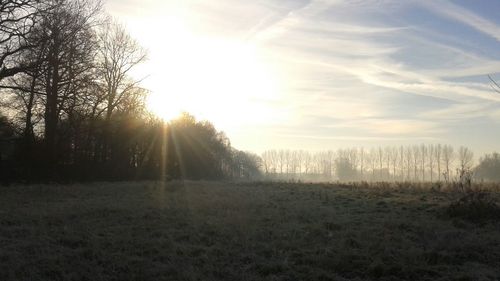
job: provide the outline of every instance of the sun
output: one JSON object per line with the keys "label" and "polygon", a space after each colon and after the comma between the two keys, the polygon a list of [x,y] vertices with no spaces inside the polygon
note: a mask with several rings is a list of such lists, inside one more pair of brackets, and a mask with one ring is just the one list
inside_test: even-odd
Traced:
{"label": "sun", "polygon": [[150,50],[151,63],[149,65],[154,73],[149,81],[149,87],[152,92],[148,98],[147,107],[158,116],[166,120],[170,120],[178,116],[183,112],[188,112],[200,119],[210,120],[217,125],[232,126],[239,126],[251,123],[262,122],[273,117],[269,101],[276,99],[280,92],[277,71],[266,60],[259,46],[251,41],[247,41],[206,35],[193,32],[177,18],[165,26],[169,27],[162,33],[168,36],[168,44],[164,42],[157,42],[164,47]]}
{"label": "sun", "polygon": [[165,121],[169,121],[178,117],[183,113],[181,112],[187,112],[187,109],[183,109],[183,108],[177,99],[175,99],[172,95],[168,93],[156,92],[151,92],[147,98],[146,106],[148,110],[158,117]]}

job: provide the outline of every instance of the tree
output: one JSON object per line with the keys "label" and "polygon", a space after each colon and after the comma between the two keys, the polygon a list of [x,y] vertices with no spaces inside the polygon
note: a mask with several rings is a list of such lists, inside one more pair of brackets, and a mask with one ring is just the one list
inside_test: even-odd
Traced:
{"label": "tree", "polygon": [[377,159],[379,166],[379,173],[381,173],[383,168],[384,155],[384,151],[383,151],[382,147],[379,146],[377,150]]}
{"label": "tree", "polygon": [[473,153],[469,148],[462,146],[459,148],[458,155],[459,167],[460,171],[464,171],[472,169]]}
{"label": "tree", "polygon": [[257,155],[252,153],[235,150],[233,153],[233,165],[234,171],[233,176],[236,178],[251,179],[255,179],[261,176],[260,170],[262,162],[261,158]]}
{"label": "tree", "polygon": [[115,22],[109,22],[103,26],[99,34],[98,63],[97,67],[99,76],[103,77],[103,86],[106,98],[106,120],[109,120],[114,110],[137,85],[140,81],[136,80],[132,80],[129,76],[130,71],[139,64],[145,61],[146,57],[146,51],[128,34],[123,26]]}
{"label": "tree", "polygon": [[442,157],[445,170],[444,175],[446,183],[450,181],[450,176],[451,166],[454,159],[454,150],[452,146],[448,145],[444,145],[442,149]]}
{"label": "tree", "polygon": [[375,181],[375,174],[377,161],[376,156],[376,151],[374,147],[370,148],[369,152],[367,156],[367,160],[370,167],[372,173],[371,180]]}
{"label": "tree", "polygon": [[105,112],[105,135],[103,149],[103,160],[106,161],[108,157],[108,150],[110,134],[110,123],[111,117],[115,109],[128,98],[129,95],[133,94],[139,81],[131,79],[129,75],[131,70],[146,59],[146,51],[128,34],[123,26],[110,19],[107,23],[103,25],[98,35],[99,39],[97,70],[98,76],[102,78],[101,86],[104,93],[104,99],[105,105],[103,109]]}
{"label": "tree", "polygon": [[349,160],[348,158],[342,157],[341,158],[337,158],[334,163],[337,176],[340,181],[349,181],[356,180],[357,178],[357,171],[353,166],[353,165]]}
{"label": "tree", "polygon": [[496,152],[491,154],[487,154],[479,160],[478,166],[474,169],[475,177],[481,179],[491,181],[500,181],[500,154]]}
{"label": "tree", "polygon": [[53,0],[54,8],[48,13],[43,14],[40,29],[47,41],[47,49],[44,59],[44,71],[43,84],[45,92],[44,136],[47,155],[48,170],[53,170],[53,166],[58,162],[56,151],[58,132],[58,124],[62,114],[68,114],[76,107],[82,92],[87,90],[87,84],[93,80],[94,59],[97,47],[93,28],[96,23],[101,7],[101,2],[78,0]]}
{"label": "tree", "polygon": [[398,164],[399,170],[398,179],[399,181],[403,181],[405,180],[406,168],[405,150],[404,146],[401,145],[399,148],[397,148],[399,156],[397,164]]}
{"label": "tree", "polygon": [[393,171],[393,179],[396,180],[397,178],[397,174],[396,172],[398,161],[400,157],[399,153],[398,152],[398,148],[396,147],[391,147],[390,149],[389,147],[390,162],[391,160]]}
{"label": "tree", "polygon": [[34,128],[35,124],[41,121],[41,103],[44,90],[39,79],[43,76],[43,71],[41,64],[46,51],[46,42],[42,39],[38,39],[39,43],[37,47],[32,48],[29,52],[24,52],[19,56],[19,60],[23,61],[23,65],[34,65],[32,68],[28,68],[14,76],[4,80],[6,83],[1,87],[8,90],[8,96],[4,98],[10,103],[10,107],[17,111],[18,118],[24,126],[22,135],[24,139],[24,144],[28,147],[32,145],[34,141]]}
{"label": "tree", "polygon": [[409,145],[407,148],[406,146],[405,152],[406,166],[407,174],[406,178],[409,182],[411,179],[411,174],[412,166],[413,160],[412,162],[413,156],[412,149]]}
{"label": "tree", "polygon": [[420,153],[420,149],[418,145],[416,145],[412,147],[412,150],[413,154],[412,154],[414,173],[414,180],[417,181],[418,181],[418,173],[417,175],[418,169],[418,164],[421,156]]}
{"label": "tree", "polygon": [[364,176],[365,154],[364,149],[362,146],[359,150],[359,162],[360,170],[359,168],[360,178],[362,180],[364,180]]}
{"label": "tree", "polygon": [[434,153],[435,151],[435,158],[437,166],[438,181],[441,181],[441,164],[442,158],[441,160],[442,152],[442,148],[441,144],[437,144],[439,145],[435,146]]}
{"label": "tree", "polygon": [[270,155],[271,157],[271,155],[270,151],[264,151],[261,158],[262,160],[262,165],[264,170],[264,174],[267,176],[270,173],[271,169],[272,161]]}
{"label": "tree", "polygon": [[167,163],[166,168],[170,178],[191,179],[218,179],[224,176],[222,168],[220,164],[222,159],[227,159],[233,166],[234,162],[236,166],[232,171],[234,175],[238,174],[241,175],[241,162],[235,162],[231,158],[231,149],[225,141],[210,122],[206,121],[198,121],[191,115],[184,113],[181,117],[169,123],[166,137],[167,150],[166,148]]}
{"label": "tree", "polygon": [[430,181],[433,182],[433,177],[435,162],[435,157],[434,159],[435,153],[435,146],[431,144],[428,148],[428,153],[429,161],[428,163],[429,167]]}
{"label": "tree", "polygon": [[304,152],[304,172],[305,174],[309,174],[311,171],[312,161],[313,159],[310,153],[308,152]]}
{"label": "tree", "polygon": [[14,136],[16,132],[15,127],[6,116],[0,115],[0,139],[9,138],[10,138]]}
{"label": "tree", "polygon": [[427,152],[427,148],[425,144],[421,144],[420,149],[420,153],[421,167],[422,177],[422,181],[425,181],[425,167]]}
{"label": "tree", "polygon": [[18,58],[24,53],[37,46],[37,42],[31,36],[39,20],[40,13],[48,9],[44,3],[38,0],[2,0],[0,3],[0,81],[7,77],[10,77],[27,70],[39,62],[28,63]]}

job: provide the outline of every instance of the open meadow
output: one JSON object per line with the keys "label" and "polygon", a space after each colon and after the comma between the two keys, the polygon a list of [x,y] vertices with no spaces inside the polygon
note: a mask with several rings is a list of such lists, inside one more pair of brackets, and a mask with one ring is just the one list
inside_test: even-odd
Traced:
{"label": "open meadow", "polygon": [[[500,224],[498,220],[471,221],[467,219],[448,217],[445,206],[459,197],[456,193],[417,189],[409,187],[396,189],[388,185],[376,187],[332,184],[278,183],[179,182],[174,183],[136,182],[60,185],[13,186],[0,188],[0,280],[500,280]],[[499,192],[493,192],[492,196],[498,198]]]}

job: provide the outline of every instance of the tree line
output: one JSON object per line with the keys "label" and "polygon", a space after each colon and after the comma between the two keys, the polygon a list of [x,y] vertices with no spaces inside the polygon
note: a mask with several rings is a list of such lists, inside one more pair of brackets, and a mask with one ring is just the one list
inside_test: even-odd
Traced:
{"label": "tree line", "polygon": [[[472,171],[474,167],[474,154],[469,148],[462,146],[457,149],[450,145],[434,144],[423,144],[419,145],[374,147],[368,149],[362,148],[351,148],[316,152],[312,153],[304,150],[269,150],[262,153],[262,167],[264,175],[268,178],[273,179],[335,180],[348,181],[442,181],[448,182],[460,177],[460,173]],[[481,174],[482,178],[490,178],[492,171]],[[491,163],[492,156],[485,156]],[[499,159],[497,154],[494,154],[495,159]]]}
{"label": "tree line", "polygon": [[91,0],[7,0],[0,3],[0,146],[0,172],[3,179],[44,180],[108,180],[178,178],[209,179],[251,177],[258,173],[258,157],[232,148],[229,139],[221,132],[217,131],[211,123],[197,120],[189,114],[184,114],[176,120],[166,122],[149,113],[145,104],[148,91],[140,86],[140,79],[134,79],[130,74],[136,67],[147,59],[147,52],[128,34],[123,26],[105,14],[102,2]]}
{"label": "tree line", "polygon": [[199,121],[187,113],[173,121],[165,122],[148,112],[145,104],[148,91],[140,86],[141,80],[131,77],[131,72],[147,59],[147,53],[126,31],[124,27],[105,14],[102,3],[96,0],[2,0],[0,6],[0,173],[2,179],[33,180],[109,180],[190,178],[194,179],[257,178],[262,172],[267,179],[407,181],[449,181],[472,169],[482,178],[492,179],[500,174],[498,153],[482,157],[478,166],[473,167],[473,153],[469,148],[438,144],[391,147],[341,149],[312,153],[300,150],[268,150],[260,156],[234,149],[226,136],[207,121]]}

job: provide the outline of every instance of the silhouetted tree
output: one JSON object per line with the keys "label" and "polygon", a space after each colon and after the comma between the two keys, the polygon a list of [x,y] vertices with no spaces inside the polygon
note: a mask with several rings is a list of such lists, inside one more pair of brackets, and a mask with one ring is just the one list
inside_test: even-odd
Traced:
{"label": "silhouetted tree", "polygon": [[0,115],[0,183],[4,184],[8,184],[12,177],[12,155],[14,151],[13,138],[16,134],[15,126],[9,121],[7,117]]}
{"label": "silhouetted tree", "polygon": [[146,59],[146,51],[128,34],[123,26],[110,19],[106,24],[102,26],[98,34],[99,38],[98,59],[97,65],[98,77],[102,79],[101,86],[104,93],[105,125],[103,151],[103,160],[106,161],[109,156],[109,145],[111,134],[111,118],[114,111],[118,107],[133,95],[137,90],[138,81],[133,79],[129,76],[129,72],[136,66]]}
{"label": "silhouetted tree", "polygon": [[233,163],[232,168],[233,166],[233,173],[232,177],[235,178],[249,179],[253,179],[260,178],[261,174],[260,170],[262,162],[261,158],[257,155],[249,152],[235,150],[232,153]]}
{"label": "silhouetted tree", "polygon": [[479,160],[479,164],[474,170],[476,178],[484,180],[493,181],[500,181],[500,154],[496,152],[491,154],[487,154]]}
{"label": "silhouetted tree", "polygon": [[220,134],[215,129],[211,123],[207,122],[199,122],[191,115],[184,113],[181,117],[170,122],[167,131],[167,171],[170,178],[193,179],[214,179],[223,177],[222,159],[230,156],[229,149],[223,141]]}
{"label": "silhouetted tree", "polygon": [[[129,76],[131,70],[145,59],[145,52],[125,31],[123,27],[111,21],[102,20],[101,13],[102,4],[97,0],[9,0],[0,2],[0,72],[1,88],[3,92],[0,107],[7,108],[11,119],[2,118],[0,124],[0,140],[8,139],[9,145],[15,144],[15,165],[10,165],[26,179],[52,180],[144,179],[166,179],[166,177],[182,179],[209,179],[253,177],[260,173],[261,157],[234,149],[226,135],[218,131],[209,121],[197,121],[193,116],[186,114],[174,121],[167,123],[151,115],[146,108],[146,97],[148,92]],[[294,174],[302,168],[295,153],[288,153],[287,172]],[[15,128],[21,133],[6,138],[7,128]],[[7,146],[1,145],[0,153],[5,153]]]}
{"label": "silhouetted tree", "polygon": [[101,7],[100,2],[77,0],[53,0],[54,8],[48,13],[43,14],[40,31],[47,40],[47,50],[44,59],[44,75],[42,79],[45,92],[44,135],[47,165],[50,174],[54,172],[54,167],[59,161],[57,153],[58,131],[58,124],[60,119],[72,113],[80,100],[79,97],[84,96],[88,85],[93,79],[94,59],[97,49],[96,38],[93,27],[96,23]]}
{"label": "silhouetted tree", "polygon": [[29,52],[32,48],[36,47],[39,42],[32,36],[40,19],[40,14],[49,10],[50,5],[44,1],[34,0],[2,0],[0,3],[0,81],[5,78],[13,76],[17,74],[28,70],[32,67],[38,64],[38,61],[28,61],[19,59],[25,52]]}

